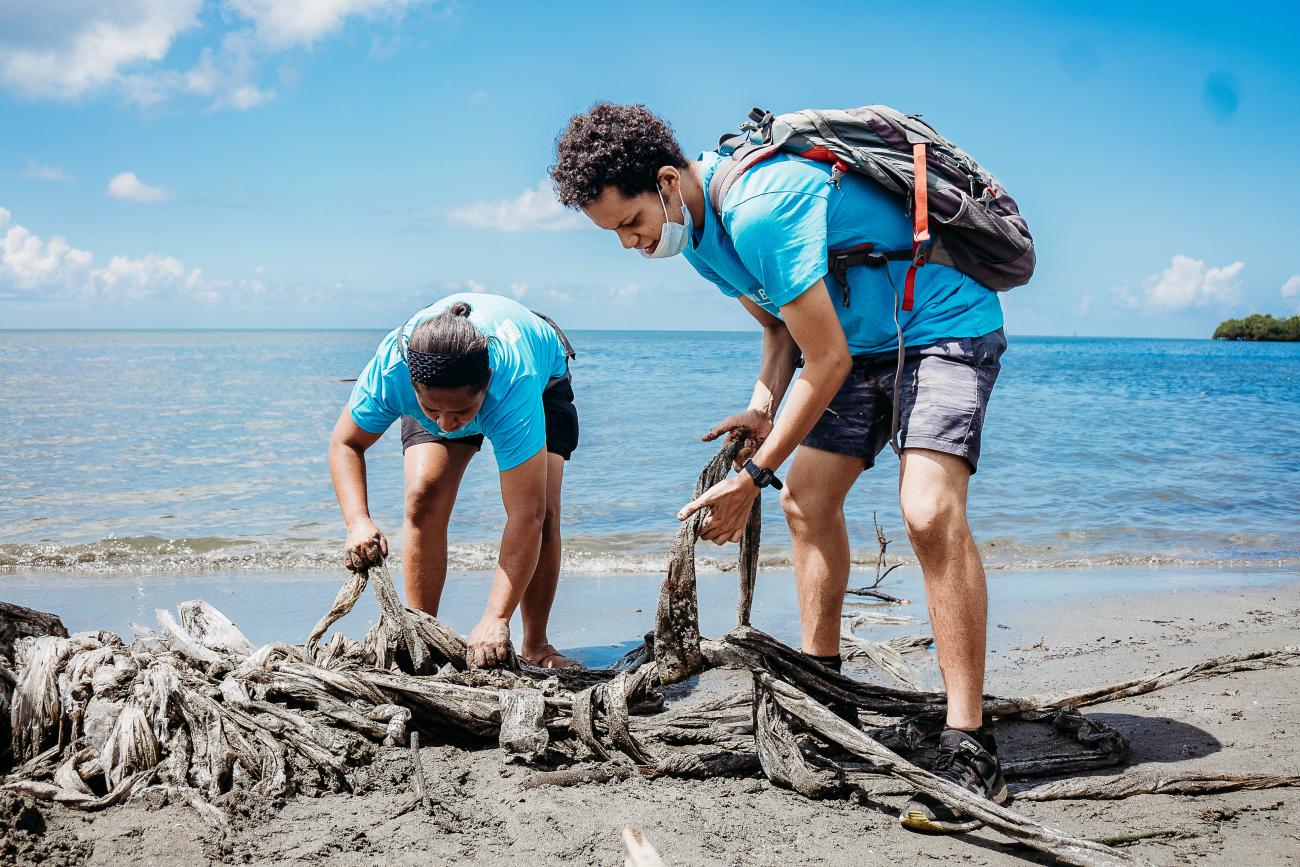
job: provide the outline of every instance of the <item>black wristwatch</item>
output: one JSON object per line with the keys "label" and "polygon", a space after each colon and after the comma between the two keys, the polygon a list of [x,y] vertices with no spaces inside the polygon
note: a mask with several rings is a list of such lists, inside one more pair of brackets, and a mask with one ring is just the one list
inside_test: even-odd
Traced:
{"label": "black wristwatch", "polygon": [[771,486],[778,490],[782,490],[783,485],[773,470],[761,468],[754,463],[751,458],[744,463],[744,469],[747,471],[759,488]]}

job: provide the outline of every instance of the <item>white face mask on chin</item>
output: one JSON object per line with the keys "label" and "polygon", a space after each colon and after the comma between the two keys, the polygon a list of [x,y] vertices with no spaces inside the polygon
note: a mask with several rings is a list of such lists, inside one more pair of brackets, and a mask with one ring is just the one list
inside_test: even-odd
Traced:
{"label": "white face mask on chin", "polygon": [[662,191],[657,189],[664,209],[665,219],[660,238],[652,252],[641,251],[643,256],[654,259],[671,257],[680,254],[686,247],[693,233],[693,223],[679,186],[679,195],[681,199],[681,211],[683,223],[670,222]]}

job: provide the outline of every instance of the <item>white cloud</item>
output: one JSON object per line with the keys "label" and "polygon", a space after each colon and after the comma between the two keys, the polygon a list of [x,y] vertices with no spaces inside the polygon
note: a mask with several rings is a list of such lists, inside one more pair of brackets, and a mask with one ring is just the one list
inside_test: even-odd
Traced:
{"label": "white cloud", "polygon": [[8,227],[0,241],[0,295],[8,296],[36,291],[53,286],[84,286],[91,273],[92,257],[89,252],[72,247],[64,238],[56,236],[47,242],[20,225],[10,225],[11,215],[6,209],[0,228]]}
{"label": "white cloud", "polygon": [[1143,293],[1140,298],[1127,287],[1118,287],[1111,290],[1122,305],[1131,309],[1140,306],[1157,311],[1177,311],[1191,308],[1228,307],[1240,301],[1242,296],[1240,275],[1245,266],[1241,260],[1222,267],[1207,267],[1206,263],[1181,254],[1173,256],[1170,265],[1161,272],[1147,277],[1143,282]]}
{"label": "white cloud", "polygon": [[69,182],[74,180],[73,176],[60,167],[37,164],[34,160],[29,159],[24,169],[18,173],[19,177],[45,181]]}
{"label": "white cloud", "polygon": [[1291,306],[1296,313],[1300,315],[1300,274],[1290,276],[1281,287],[1281,295]]}
{"label": "white cloud", "polygon": [[514,298],[521,299],[527,294],[528,286],[525,282],[514,282],[510,284],[509,289]]}
{"label": "white cloud", "polygon": [[199,270],[188,271],[182,263],[173,257],[150,254],[141,259],[133,259],[120,255],[112,257],[106,267],[94,269],[91,274],[94,295],[98,297],[131,301],[145,299],[167,292],[174,292],[181,288],[196,288],[202,283],[202,276]]}
{"label": "white cloud", "polygon": [[299,45],[308,46],[341,28],[349,16],[399,18],[406,10],[424,4],[424,0],[227,0],[228,7],[250,20],[259,39],[268,46],[279,49]]}
{"label": "white cloud", "polygon": [[197,25],[202,0],[46,0],[40,3],[0,3],[0,81],[22,94],[34,98],[74,99],[112,82],[124,67],[163,60],[179,34]]}
{"label": "white cloud", "polygon": [[[0,84],[28,98],[69,100],[112,89],[134,104],[149,107],[184,96],[208,99],[211,108],[250,109],[274,98],[275,90],[260,83],[261,65],[268,55],[312,46],[342,29],[350,18],[397,21],[415,7],[455,8],[449,0],[110,0],[30,0],[24,3],[0,3]],[[215,46],[204,48],[190,68],[166,64],[179,37],[202,27]],[[201,15],[205,2],[221,11],[219,15]]]}
{"label": "white cloud", "polygon": [[547,298],[558,303],[565,304],[569,304],[573,302],[573,296],[569,291],[558,289],[550,289],[545,292]]}
{"label": "white cloud", "polygon": [[106,301],[134,301],[163,295],[186,296],[203,301],[217,301],[224,286],[234,285],[206,280],[199,269],[187,267],[174,257],[150,254],[138,259],[116,254],[104,266],[97,266],[91,252],[73,246],[60,235],[46,241],[21,225],[13,224],[10,211],[0,209],[0,264],[0,298],[34,300],[65,298]]}
{"label": "white cloud", "polygon": [[585,216],[561,206],[548,180],[543,179],[536,186],[525,191],[515,198],[489,202],[479,202],[451,208],[446,215],[449,223],[468,227],[495,229],[507,232],[532,231],[561,231],[579,229],[591,225]]}
{"label": "white cloud", "polygon": [[170,192],[164,187],[150,185],[143,182],[133,172],[127,171],[116,175],[110,180],[106,192],[113,197],[125,200],[143,203],[151,203],[165,200],[170,196]]}
{"label": "white cloud", "polygon": [[480,294],[488,292],[488,288],[486,284],[472,279],[467,279],[465,282],[467,291]]}
{"label": "white cloud", "polygon": [[608,291],[608,296],[617,303],[626,304],[634,304],[639,295],[639,286],[634,282],[630,282],[622,286],[616,287],[611,287]]}
{"label": "white cloud", "polygon": [[274,99],[276,93],[273,88],[262,88],[255,83],[259,72],[259,58],[255,41],[251,33],[245,30],[226,33],[215,50],[210,47],[203,49],[194,65],[189,70],[171,70],[153,69],[137,74],[122,76],[121,83],[123,93],[133,103],[146,107],[161,104],[182,96],[209,98],[211,108],[250,109]]}
{"label": "white cloud", "polygon": [[1115,304],[1123,309],[1130,310],[1134,310],[1141,306],[1141,300],[1133,292],[1129,286],[1125,285],[1111,287],[1108,291],[1112,296]]}

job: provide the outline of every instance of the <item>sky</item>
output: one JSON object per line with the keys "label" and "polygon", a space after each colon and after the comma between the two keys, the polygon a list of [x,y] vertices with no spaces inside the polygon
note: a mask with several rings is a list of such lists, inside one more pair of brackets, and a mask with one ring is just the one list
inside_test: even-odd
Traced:
{"label": "sky", "polygon": [[756,104],[777,112],[883,103],[924,117],[998,176],[1019,203],[1035,237],[1039,264],[1033,282],[1001,296],[1010,334],[1205,337],[1228,315],[1300,313],[1300,49],[1300,7],[1293,3],[948,3],[903,4],[747,2],[741,15],[733,4],[505,2],[458,0],[0,0],[0,328],[87,327],[391,328],[420,307],[452,291],[489,291],[512,295],[572,328],[728,329],[754,327],[738,305],[696,275],[684,259],[646,261],[556,202],[545,176],[567,118],[600,100],[643,103],[670,121],[690,156],[711,147]]}

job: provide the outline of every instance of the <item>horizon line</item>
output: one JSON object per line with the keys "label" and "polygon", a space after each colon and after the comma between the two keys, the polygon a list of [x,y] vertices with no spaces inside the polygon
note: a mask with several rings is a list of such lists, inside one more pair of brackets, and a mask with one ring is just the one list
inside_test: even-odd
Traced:
{"label": "horizon line", "polygon": [[[49,326],[20,328],[0,327],[0,333],[63,332],[73,333],[80,332],[103,333],[126,332],[252,333],[371,332],[385,332],[393,330],[387,327],[228,327],[83,327]],[[1013,337],[1079,339],[1154,340],[1214,340],[1213,336],[1167,336],[1080,334],[1076,332],[1069,334],[1014,333]],[[565,332],[689,333],[747,334],[760,332],[750,329],[584,328],[566,328]]]}

